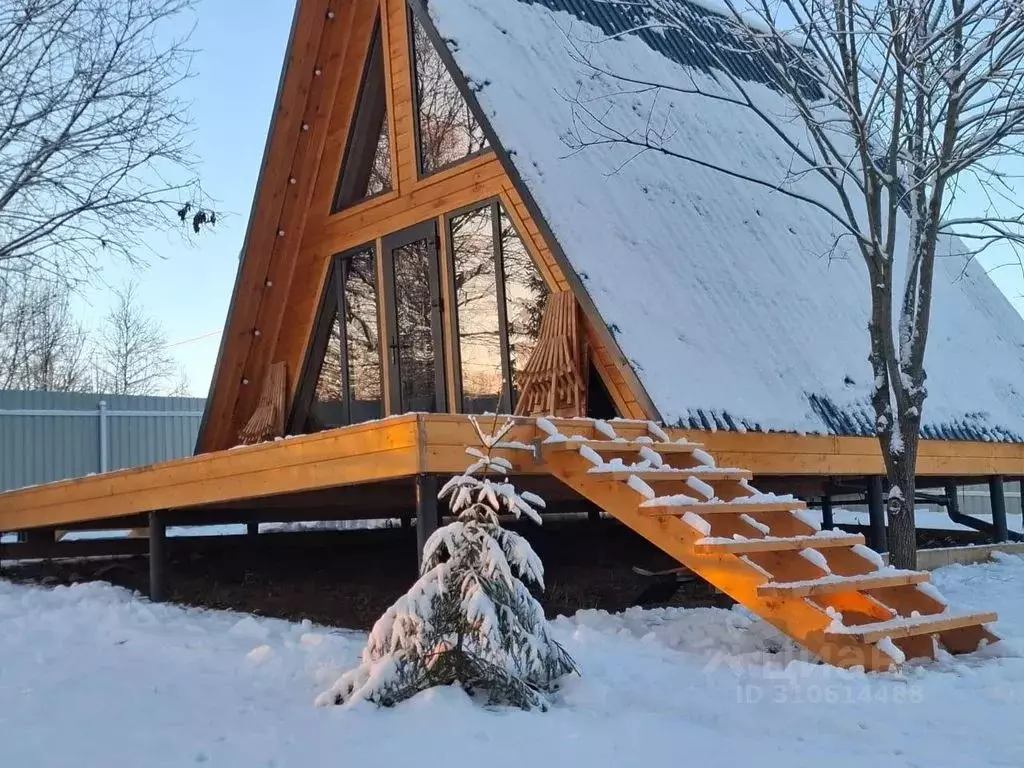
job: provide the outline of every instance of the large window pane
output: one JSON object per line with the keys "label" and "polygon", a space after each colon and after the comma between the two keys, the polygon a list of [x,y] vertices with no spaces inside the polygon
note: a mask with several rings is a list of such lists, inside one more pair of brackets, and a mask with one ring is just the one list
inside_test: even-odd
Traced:
{"label": "large window pane", "polygon": [[313,431],[379,418],[383,415],[382,370],[376,283],[376,255],[372,247],[338,258],[328,287],[323,310],[326,324],[326,340],[319,336],[318,342],[323,345],[306,429]]}
{"label": "large window pane", "polygon": [[455,83],[420,22],[411,15],[418,114],[419,151],[421,172],[427,174],[485,149],[488,145],[486,138]]}
{"label": "large window pane", "polygon": [[502,339],[497,288],[493,211],[493,205],[451,218],[450,233],[452,246],[458,344],[462,387],[462,413],[508,412],[511,406],[507,401],[502,359]]}
{"label": "large window pane", "polygon": [[311,429],[317,430],[345,424],[344,405],[342,397],[342,361],[343,335],[341,323],[336,311],[332,307],[329,335],[320,368],[310,413],[312,422]]}
{"label": "large window pane", "polygon": [[440,410],[437,400],[436,371],[436,354],[432,322],[433,314],[431,291],[430,261],[434,256],[433,248],[427,240],[420,240],[394,249],[393,255],[397,356],[400,391],[401,411],[435,412]]}
{"label": "large window pane", "polygon": [[348,138],[334,203],[334,210],[341,209],[392,189],[392,177],[387,112],[383,49],[380,27],[378,22],[371,46]]}
{"label": "large window pane", "polygon": [[368,250],[350,257],[343,262],[343,292],[345,307],[347,362],[346,386],[348,399],[350,424],[380,418],[383,413],[381,355],[378,324],[375,256],[373,250]]}
{"label": "large window pane", "polygon": [[537,341],[541,319],[549,289],[503,208],[500,212],[500,240],[503,260],[510,361],[513,391],[517,399],[521,389],[521,378]]}

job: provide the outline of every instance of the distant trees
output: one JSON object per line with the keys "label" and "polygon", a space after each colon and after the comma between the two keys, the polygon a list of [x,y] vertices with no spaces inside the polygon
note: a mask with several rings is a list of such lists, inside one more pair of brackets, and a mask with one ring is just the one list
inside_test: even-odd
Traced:
{"label": "distant trees", "polygon": [[115,291],[115,302],[104,319],[97,343],[95,361],[98,390],[114,394],[155,395],[167,391],[175,371],[175,359],[168,353],[166,337],[161,325],[140,306],[136,285],[129,284]]}
{"label": "distant trees", "polygon": [[97,331],[90,333],[73,314],[71,288],[65,283],[37,276],[0,273],[0,389],[29,389],[53,391],[92,391],[116,394],[190,396],[191,388],[187,374],[170,353],[163,328],[140,304],[136,285],[129,284],[115,291],[116,302],[104,317]]}
{"label": "distant trees", "polygon": [[70,293],[66,284],[36,276],[18,273],[0,274],[0,389],[38,389],[56,391],[71,391],[87,389],[89,385],[87,334],[84,328],[73,316]]}

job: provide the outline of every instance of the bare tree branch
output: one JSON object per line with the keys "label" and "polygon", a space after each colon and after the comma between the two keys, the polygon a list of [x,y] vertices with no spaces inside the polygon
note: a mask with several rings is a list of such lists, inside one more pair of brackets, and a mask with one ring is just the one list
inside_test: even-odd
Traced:
{"label": "bare tree branch", "polygon": [[[940,243],[955,242],[957,255],[967,259],[998,243],[1024,248],[1024,210],[1009,192],[1003,163],[1024,158],[1024,6],[1016,0],[726,0],[727,16],[701,20],[718,26],[717,34],[695,34],[685,6],[673,0],[606,0],[630,5],[648,20],[623,35],[649,28],[681,34],[715,66],[711,78],[680,68],[678,80],[658,83],[609,66],[601,55],[602,41],[567,40],[573,56],[607,85],[601,95],[568,95],[573,111],[569,147],[578,152],[613,143],[659,153],[779,192],[826,215],[856,246],[867,268],[871,308],[869,331],[875,425],[889,480],[890,547],[895,565],[912,568],[916,561],[913,513],[917,448],[926,393],[924,362],[931,316],[934,269]],[[792,156],[786,178],[767,178],[717,157],[706,157],[654,126],[671,124],[659,92],[683,96],[688,109],[705,99],[746,111]],[[968,178],[988,193],[998,185],[1001,207],[971,217],[948,214]],[[649,115],[623,117],[623,97],[642,93],[652,98]],[[733,63],[738,54],[769,77],[756,83]],[[823,196],[800,181],[812,176],[824,182],[829,195]],[[779,95],[774,109],[764,97],[765,83]],[[893,287],[899,272],[905,276],[901,288]]]}
{"label": "bare tree branch", "polygon": [[29,268],[71,282],[89,277],[101,252],[133,263],[143,258],[142,232],[173,225],[187,203],[198,206],[208,224],[213,214],[203,210],[188,133],[188,105],[180,96],[190,73],[191,52],[186,46],[187,34],[174,36],[195,0],[12,0],[0,5],[0,271]]}

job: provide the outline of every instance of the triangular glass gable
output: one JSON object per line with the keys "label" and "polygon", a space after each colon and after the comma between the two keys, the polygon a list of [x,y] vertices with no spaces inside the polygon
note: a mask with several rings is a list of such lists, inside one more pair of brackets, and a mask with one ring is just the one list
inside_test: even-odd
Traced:
{"label": "triangular glass gable", "polygon": [[416,92],[418,153],[421,174],[429,174],[486,150],[489,145],[484,133],[421,22],[410,12],[414,57],[414,76]]}
{"label": "triangular glass gable", "polygon": [[344,155],[334,203],[334,211],[339,210],[392,189],[392,171],[384,65],[384,56],[379,19],[376,24]]}

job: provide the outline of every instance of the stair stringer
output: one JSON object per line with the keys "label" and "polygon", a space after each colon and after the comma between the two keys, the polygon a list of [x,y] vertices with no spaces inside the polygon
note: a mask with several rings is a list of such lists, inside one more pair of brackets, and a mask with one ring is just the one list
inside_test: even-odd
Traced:
{"label": "stair stringer", "polygon": [[546,467],[556,478],[642,536],[705,580],[776,627],[828,663],[845,668],[860,666],[871,671],[887,670],[898,662],[874,645],[848,640],[826,638],[825,634],[833,619],[826,611],[803,598],[781,597],[763,598],[757,594],[757,588],[770,580],[769,576],[755,565],[733,554],[703,554],[695,551],[694,545],[703,535],[676,517],[651,517],[640,512],[638,493],[625,484],[608,482],[588,471],[592,465],[577,453],[564,452],[545,456]]}

